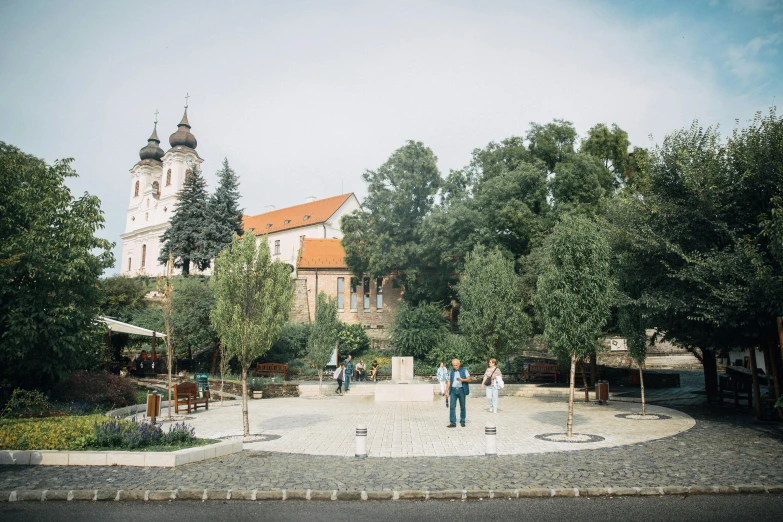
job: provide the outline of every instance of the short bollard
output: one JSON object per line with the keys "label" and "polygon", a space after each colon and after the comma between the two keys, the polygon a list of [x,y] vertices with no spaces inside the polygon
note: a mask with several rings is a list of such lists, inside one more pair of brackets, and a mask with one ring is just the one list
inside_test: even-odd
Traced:
{"label": "short bollard", "polygon": [[495,425],[489,422],[485,426],[486,447],[485,456],[497,456],[497,448],[496,437],[497,431]]}
{"label": "short bollard", "polygon": [[360,458],[367,458],[367,427],[364,425],[358,425],[356,429],[356,446],[355,457]]}

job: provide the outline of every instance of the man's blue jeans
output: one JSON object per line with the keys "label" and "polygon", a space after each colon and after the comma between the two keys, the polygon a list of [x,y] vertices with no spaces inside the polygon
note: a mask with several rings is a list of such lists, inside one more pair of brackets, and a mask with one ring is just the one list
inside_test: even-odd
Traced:
{"label": "man's blue jeans", "polygon": [[351,374],[348,372],[346,372],[344,384],[344,388],[346,392],[350,389],[349,388],[351,378]]}
{"label": "man's blue jeans", "polygon": [[450,387],[449,396],[450,401],[449,405],[450,421],[451,424],[456,424],[456,403],[459,399],[460,409],[460,423],[464,424],[466,420],[466,405],[465,401],[466,397],[464,388],[458,388]]}

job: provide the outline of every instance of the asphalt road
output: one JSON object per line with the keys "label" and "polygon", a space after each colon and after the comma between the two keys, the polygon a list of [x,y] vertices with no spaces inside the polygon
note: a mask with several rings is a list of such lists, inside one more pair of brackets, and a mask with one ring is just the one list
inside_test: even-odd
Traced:
{"label": "asphalt road", "polygon": [[449,501],[322,502],[312,501],[266,502],[188,502],[184,501],[143,503],[139,502],[33,502],[5,503],[0,505],[0,519],[4,522],[31,521],[126,522],[130,520],[201,521],[314,521],[354,520],[366,522],[415,521],[437,522],[526,520],[545,521],[666,521],[709,521],[713,522],[747,520],[758,522],[783,520],[783,495],[708,495],[680,497],[676,496],[652,497],[529,499],[459,502]]}

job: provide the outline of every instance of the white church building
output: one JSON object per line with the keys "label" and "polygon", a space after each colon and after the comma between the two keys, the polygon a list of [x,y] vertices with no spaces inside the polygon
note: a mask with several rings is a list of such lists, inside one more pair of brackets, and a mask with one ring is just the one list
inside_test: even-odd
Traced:
{"label": "white church building", "polygon": [[[184,115],[175,132],[169,138],[170,149],[164,153],[157,135],[157,120],[147,145],[139,151],[140,160],[130,169],[129,204],[126,215],[125,233],[121,235],[123,242],[120,273],[126,276],[156,276],[165,274],[166,266],[157,261],[161,250],[161,236],[168,227],[176,205],[178,192],[182,189],[187,175],[204,161],[196,151],[197,141],[191,131],[186,106]],[[304,238],[341,239],[340,217],[361,207],[353,192],[319,200],[313,197],[307,198],[303,204],[280,209],[269,206],[263,214],[243,217],[245,232],[257,234],[258,238],[267,237],[272,257],[296,267],[300,246]],[[200,273],[192,265],[191,273]]]}

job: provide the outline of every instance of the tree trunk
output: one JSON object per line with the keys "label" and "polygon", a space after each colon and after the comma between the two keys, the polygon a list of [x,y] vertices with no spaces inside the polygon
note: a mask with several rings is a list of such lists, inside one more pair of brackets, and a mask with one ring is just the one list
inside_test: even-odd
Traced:
{"label": "tree trunk", "polygon": [[214,353],[213,354],[213,359],[211,373],[213,375],[217,373],[217,364],[219,352],[219,344],[216,344]]}
{"label": "tree trunk", "polygon": [[641,397],[642,411],[642,415],[645,416],[646,414],[645,390],[644,386],[643,373],[643,367],[640,363],[639,365],[640,381]]}
{"label": "tree trunk", "polygon": [[567,432],[567,437],[572,437],[574,399],[575,391],[575,372],[577,360],[576,356],[572,355],[571,359],[570,378],[569,403],[568,409]]}
{"label": "tree trunk", "polygon": [[190,260],[186,258],[183,262],[182,271],[182,275],[186,277],[189,275],[190,264]]}
{"label": "tree trunk", "polygon": [[783,317],[777,317],[777,325],[779,340],[779,347],[781,354],[782,359],[783,357]]}
{"label": "tree trunk", "polygon": [[[779,375],[774,346],[772,343],[767,344],[765,343],[764,347],[768,362],[767,375],[771,372],[773,380],[773,385],[774,395],[776,404],[780,397]],[[779,407],[776,409],[777,415],[780,420],[783,420],[783,410]]]}
{"label": "tree trunk", "polygon": [[[595,387],[598,379],[597,372],[597,354],[594,352],[590,354],[590,358],[591,372],[590,370],[591,377],[590,382],[593,387]],[[598,396],[596,394],[596,400],[598,400]]]}
{"label": "tree trunk", "polygon": [[749,349],[750,357],[750,364],[751,368],[754,402],[754,406],[757,419],[762,420],[764,418],[763,414],[760,394],[759,377],[757,372],[756,349],[754,346]]}
{"label": "tree trunk", "polygon": [[589,403],[589,392],[588,383],[586,378],[586,374],[584,366],[584,359],[582,362],[581,374],[582,374],[583,383],[585,398],[585,403]]}
{"label": "tree trunk", "polygon": [[713,398],[717,396],[718,390],[717,369],[717,365],[715,351],[712,349],[702,349],[702,360],[704,372],[705,384],[705,388],[708,402],[711,402]]}
{"label": "tree trunk", "polygon": [[242,404],[243,426],[243,432],[245,437],[248,437],[250,435],[248,414],[248,399],[247,378],[247,374],[248,368],[243,366],[242,371]]}

